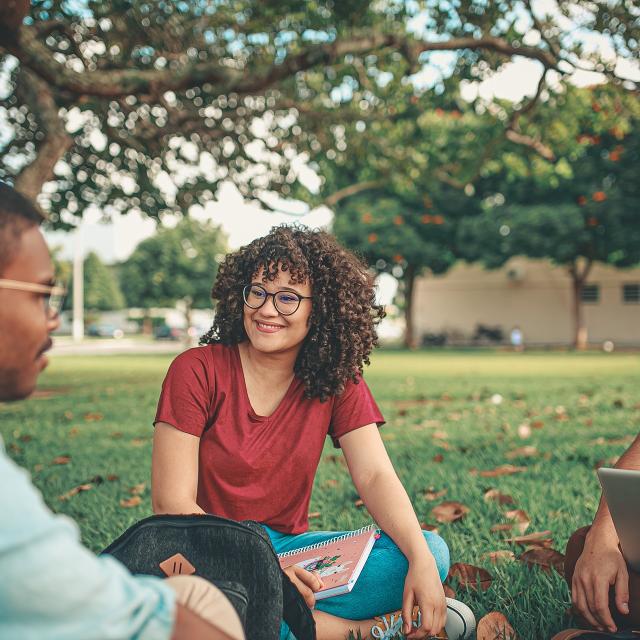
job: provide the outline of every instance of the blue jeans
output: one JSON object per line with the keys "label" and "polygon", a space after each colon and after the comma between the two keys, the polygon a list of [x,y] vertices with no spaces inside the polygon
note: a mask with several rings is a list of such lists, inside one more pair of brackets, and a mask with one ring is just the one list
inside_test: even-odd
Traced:
{"label": "blue jeans", "polygon": [[[404,583],[408,568],[408,563],[404,555],[390,537],[383,533],[375,543],[368,559],[352,591],[348,593],[318,601],[315,609],[342,618],[357,620],[372,618],[378,615],[401,609]],[[277,553],[281,553],[322,542],[348,532],[311,532],[295,535],[281,533],[263,525],[268,534]],[[443,582],[447,575],[450,564],[449,548],[441,537],[431,532],[422,532],[435,559],[440,578]],[[281,632],[281,640],[294,638],[284,623]]]}

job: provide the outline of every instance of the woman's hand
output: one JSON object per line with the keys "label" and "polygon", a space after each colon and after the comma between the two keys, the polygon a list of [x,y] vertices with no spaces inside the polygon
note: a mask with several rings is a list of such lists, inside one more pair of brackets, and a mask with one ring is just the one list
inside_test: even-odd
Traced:
{"label": "woman's hand", "polygon": [[[410,562],[404,588],[402,612],[403,622],[403,633],[411,640],[421,640],[427,637],[436,636],[442,631],[446,622],[446,602],[443,588],[433,556],[416,561]],[[421,614],[421,625],[417,629],[412,626],[412,614],[415,604],[419,607]]]}
{"label": "woman's hand", "polygon": [[615,585],[615,599],[618,610],[624,615],[629,613],[628,603],[629,595],[629,578],[626,563],[615,541],[603,535],[598,535],[598,530],[592,530],[593,534],[587,536],[583,552],[576,564],[572,581],[572,600],[577,610],[594,628],[613,632],[617,630],[609,608],[609,591],[611,586]]}
{"label": "woman's hand", "polygon": [[313,608],[315,604],[315,597],[314,593],[322,589],[324,585],[321,579],[315,574],[295,565],[292,565],[283,570],[303,597],[309,608]]}

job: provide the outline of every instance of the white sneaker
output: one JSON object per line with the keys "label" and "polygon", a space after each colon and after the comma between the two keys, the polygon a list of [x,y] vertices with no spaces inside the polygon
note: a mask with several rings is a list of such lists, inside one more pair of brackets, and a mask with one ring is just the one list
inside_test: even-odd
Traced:
{"label": "white sneaker", "polygon": [[467,640],[474,633],[476,626],[475,616],[469,607],[465,604],[457,600],[450,598],[446,598],[447,608],[447,614],[445,627],[446,637],[450,640]]}
{"label": "white sneaker", "polygon": [[[476,621],[473,613],[469,607],[460,601],[450,598],[446,598],[447,614],[443,638],[450,640],[468,640],[475,630]],[[376,617],[377,624],[373,626],[370,633],[375,640],[403,640],[406,636],[401,633],[403,619],[400,611]],[[421,623],[421,615],[417,606],[413,610],[412,626],[417,629]]]}

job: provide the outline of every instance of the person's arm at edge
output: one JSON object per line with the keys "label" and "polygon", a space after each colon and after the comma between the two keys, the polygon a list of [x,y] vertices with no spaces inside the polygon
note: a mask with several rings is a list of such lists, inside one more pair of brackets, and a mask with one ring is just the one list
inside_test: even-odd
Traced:
{"label": "person's arm at edge", "polygon": [[[411,502],[390,460],[379,433],[377,425],[373,423],[349,432],[339,439],[354,484],[369,511],[380,528],[393,539],[409,562],[408,582],[412,581],[411,573],[415,570],[423,580],[428,576],[435,593],[421,594],[421,598],[428,597],[434,601],[432,613],[423,611],[422,631],[429,630],[428,635],[436,635],[444,625],[446,610],[444,595],[435,560],[425,540]],[[406,621],[408,617],[407,598],[403,596],[403,616]],[[418,637],[412,630],[408,638]],[[415,597],[414,604],[421,604]]]}
{"label": "person's arm at edge", "polygon": [[[602,495],[600,503],[587,538],[595,536],[603,539],[617,548],[619,541],[609,510],[605,497]],[[624,453],[620,457],[614,466],[615,469],[640,470],[640,435],[638,435],[634,441]]]}
{"label": "person's arm at edge", "polygon": [[155,514],[204,514],[204,511],[197,503],[199,437],[184,432],[164,422],[157,422],[154,431],[152,461],[152,506]]}
{"label": "person's arm at edge", "polygon": [[[586,537],[583,551],[576,565],[572,581],[572,600],[578,610],[594,627],[602,629],[607,628],[615,632],[616,626],[610,612],[608,602],[608,592],[613,580],[615,585],[616,605],[621,614],[628,614],[628,574],[625,561],[618,548],[619,540],[609,510],[606,499],[603,495],[589,532]],[[615,464],[616,469],[640,470],[640,434]],[[609,562],[604,562],[605,557],[609,557]]]}

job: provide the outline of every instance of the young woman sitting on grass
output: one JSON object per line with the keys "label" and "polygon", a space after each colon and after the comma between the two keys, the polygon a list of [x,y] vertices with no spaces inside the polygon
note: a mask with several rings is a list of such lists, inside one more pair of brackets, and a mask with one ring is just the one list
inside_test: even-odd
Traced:
{"label": "young woman sitting on grass", "polygon": [[[345,639],[351,629],[365,638],[394,638],[399,627],[411,640],[436,635],[448,623],[449,638],[469,637],[474,619],[466,605],[445,599],[442,583],[449,569],[449,552],[444,540],[435,534],[422,531],[408,497],[393,468],[377,429],[385,422],[361,373],[377,340],[376,326],[385,313],[375,302],[374,282],[365,265],[327,233],[282,225],[264,237],[225,257],[211,294],[218,301],[214,323],[198,347],[182,353],[172,362],[164,382],[155,420],[152,474],[154,510],[158,513],[211,513],[236,520],[251,519],[262,523],[278,553],[314,544],[345,532],[308,532],[308,510],[313,483],[326,435],[342,449],[354,484],[377,525],[383,530],[352,592],[318,601],[313,611],[319,640]],[[286,572],[312,608],[315,602],[313,593],[323,586],[317,576],[298,567],[289,567]],[[467,616],[468,633],[451,635],[460,616]],[[289,633],[283,624],[282,638]]]}

